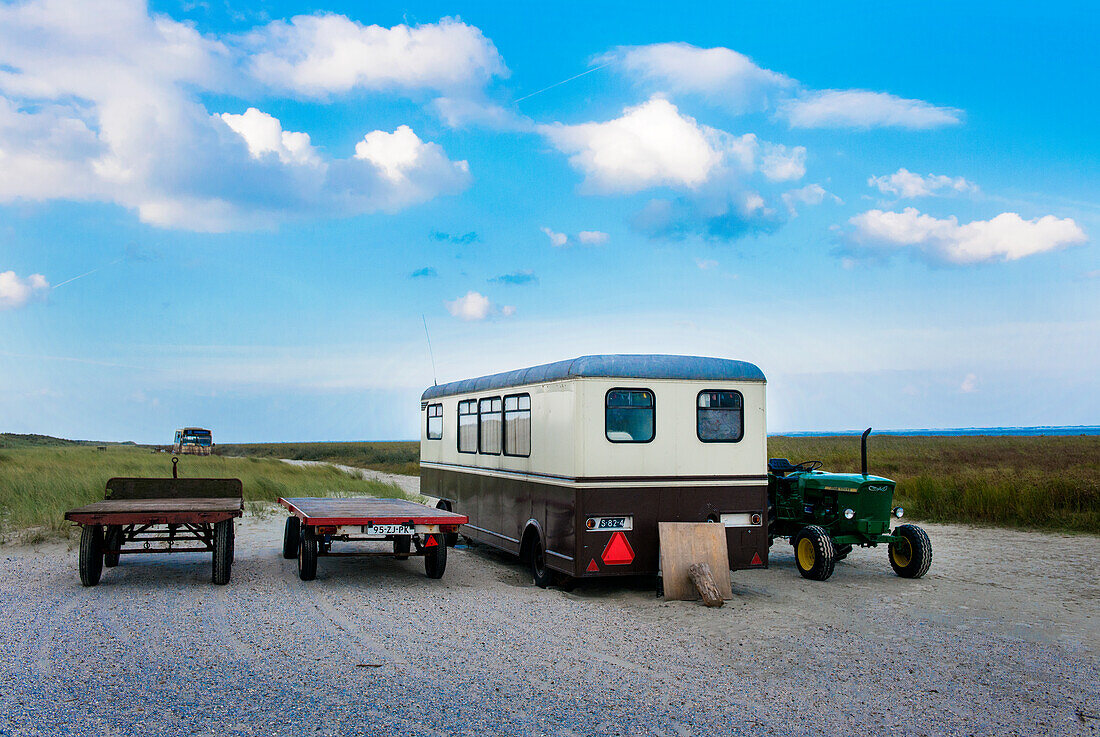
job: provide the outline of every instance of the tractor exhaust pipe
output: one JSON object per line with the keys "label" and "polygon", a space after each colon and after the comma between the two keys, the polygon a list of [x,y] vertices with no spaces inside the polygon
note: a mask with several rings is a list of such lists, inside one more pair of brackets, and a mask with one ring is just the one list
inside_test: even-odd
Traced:
{"label": "tractor exhaust pipe", "polygon": [[872,430],[869,426],[862,434],[861,441],[861,472],[864,477],[866,477],[868,472],[867,455],[867,439]]}

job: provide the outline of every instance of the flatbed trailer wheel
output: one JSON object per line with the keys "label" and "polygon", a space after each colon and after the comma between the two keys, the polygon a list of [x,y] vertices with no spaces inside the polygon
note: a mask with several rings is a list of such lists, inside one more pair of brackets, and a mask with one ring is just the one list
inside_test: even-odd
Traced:
{"label": "flatbed trailer wheel", "polygon": [[447,546],[442,535],[428,535],[425,539],[426,546],[431,541],[435,544],[426,548],[425,562],[426,574],[429,579],[440,579],[444,574],[446,568],[447,554]]}
{"label": "flatbed trailer wheel", "polygon": [[894,534],[900,536],[903,540],[889,544],[889,557],[891,566],[897,575],[907,578],[919,578],[926,574],[930,567],[932,559],[932,549],[930,540],[926,532],[920,527],[910,524],[904,524],[895,529]]}
{"label": "flatbed trailer wheel", "polygon": [[118,552],[122,546],[123,540],[123,527],[120,525],[107,525],[104,542],[104,567],[114,567],[118,565],[120,557]]}
{"label": "flatbed trailer wheel", "polygon": [[396,560],[403,561],[408,559],[411,548],[411,535],[398,535],[393,537],[393,547]]}
{"label": "flatbed trailer wheel", "polygon": [[297,558],[298,553],[298,548],[300,540],[301,530],[300,520],[295,516],[289,516],[286,521],[284,529],[283,552],[283,558],[288,560]]}
{"label": "flatbed trailer wheel", "polygon": [[215,522],[213,532],[213,571],[212,580],[214,584],[223,585],[229,582],[233,557],[233,548],[234,540],[232,519]]}
{"label": "flatbed trailer wheel", "polygon": [[78,565],[80,578],[82,585],[88,587],[97,585],[100,581],[103,564],[103,538],[104,534],[103,527],[99,525],[82,525]]}
{"label": "flatbed trailer wheel", "polygon": [[[457,531],[452,533],[444,533],[443,537],[448,547],[454,547],[458,542],[458,535]],[[451,503],[445,500],[441,500],[437,503],[436,508],[449,512],[453,511]]]}
{"label": "flatbed trailer wheel", "polygon": [[298,551],[298,568],[299,578],[303,581],[314,580],[316,576],[318,548],[318,541],[312,526],[303,526]]}
{"label": "flatbed trailer wheel", "polygon": [[792,541],[795,549],[796,566],[803,577],[812,580],[825,581],[832,575],[836,560],[836,553],[831,539],[827,532],[821,526],[811,525],[801,529]]}

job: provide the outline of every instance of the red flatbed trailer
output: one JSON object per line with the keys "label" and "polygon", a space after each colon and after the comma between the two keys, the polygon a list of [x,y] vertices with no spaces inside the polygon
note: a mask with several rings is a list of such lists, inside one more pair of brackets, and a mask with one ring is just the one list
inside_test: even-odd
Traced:
{"label": "red flatbed trailer", "polygon": [[[243,515],[243,486],[239,479],[113,478],[106,483],[105,500],[70,510],[65,513],[65,519],[82,526],[78,571],[83,586],[98,585],[104,567],[117,567],[120,555],[164,553],[212,552],[212,581],[217,584],[228,583],[232,563],[234,538],[233,518]],[[125,549],[127,543],[142,543],[142,547]]]}
{"label": "red flatbed trailer", "polygon": [[[435,579],[441,578],[446,568],[447,545],[445,536],[456,533],[461,525],[468,522],[468,516],[400,499],[366,498],[279,498],[278,502],[291,512],[285,524],[283,554],[286,559],[297,558],[299,576],[303,581],[316,578],[317,557],[358,556],[383,556],[404,560],[411,556],[424,556],[427,577]],[[377,551],[331,552],[333,541],[393,541],[393,551]]]}

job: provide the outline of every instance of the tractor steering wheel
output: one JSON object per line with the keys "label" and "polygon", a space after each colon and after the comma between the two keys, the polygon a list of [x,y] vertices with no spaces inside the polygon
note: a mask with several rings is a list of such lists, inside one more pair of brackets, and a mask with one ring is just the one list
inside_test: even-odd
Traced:
{"label": "tractor steering wheel", "polygon": [[809,472],[821,468],[824,464],[820,461],[814,460],[812,461],[805,461],[795,465],[795,470],[799,472]]}

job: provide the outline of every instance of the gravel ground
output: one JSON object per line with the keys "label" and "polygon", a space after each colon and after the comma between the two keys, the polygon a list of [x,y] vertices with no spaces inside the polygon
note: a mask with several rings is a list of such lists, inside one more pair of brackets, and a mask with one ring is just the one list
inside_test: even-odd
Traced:
{"label": "gravel ground", "polygon": [[775,546],[770,570],[733,574],[735,599],[720,609],[656,599],[647,580],[585,584],[572,593],[534,588],[515,560],[482,548],[453,550],[444,579],[427,580],[420,559],[321,559],[317,581],[299,582],[294,563],[280,558],[282,516],[248,517],[239,524],[232,582],[223,588],[210,584],[210,557],[196,554],[126,558],[92,590],[79,586],[72,543],[0,547],[8,574],[0,584],[0,734],[385,735],[818,735],[827,734],[960,735],[1100,734],[1100,588],[1096,573],[1100,538],[928,525],[936,553],[930,575],[916,582],[894,577],[882,550],[856,550],[825,584],[799,578],[788,545]]}

